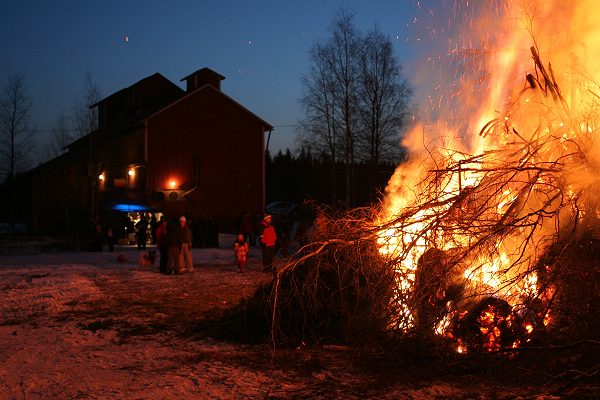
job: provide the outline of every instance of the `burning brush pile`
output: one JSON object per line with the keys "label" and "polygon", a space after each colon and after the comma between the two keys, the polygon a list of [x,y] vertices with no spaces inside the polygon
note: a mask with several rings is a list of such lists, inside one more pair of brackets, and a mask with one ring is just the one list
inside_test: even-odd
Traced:
{"label": "burning brush pile", "polygon": [[[381,255],[396,266],[398,289],[394,301],[402,309],[392,324],[400,330],[446,342],[459,352],[494,351],[561,339],[597,339],[600,313],[600,259],[599,246],[600,198],[599,87],[591,74],[589,62],[578,56],[585,47],[573,36],[582,34],[600,41],[600,34],[590,24],[591,3],[566,4],[549,1],[528,3],[529,9],[515,9],[508,2],[502,12],[508,22],[519,21],[525,29],[517,30],[483,65],[491,69],[484,77],[490,82],[472,121],[460,134],[453,135],[450,126],[439,123],[433,128],[417,127],[404,142],[412,151],[412,161],[399,167],[389,184],[383,208],[376,223],[380,228],[377,239]],[[468,85],[467,95],[472,97],[481,85]],[[543,63],[540,53],[556,59],[555,63]],[[592,49],[593,41],[584,50],[594,55],[600,48]],[[571,32],[559,28],[569,25]]]}
{"label": "burning brush pile", "polygon": [[[457,351],[484,350],[494,351],[517,346],[544,337],[548,331],[565,332],[572,338],[597,332],[600,307],[600,256],[597,237],[600,215],[598,204],[599,187],[597,158],[598,135],[592,114],[579,119],[572,111],[562,93],[551,66],[542,64],[537,48],[531,47],[534,72],[524,76],[524,86],[504,114],[487,122],[478,134],[499,144],[474,155],[445,148],[434,148],[421,171],[423,175],[407,195],[407,187],[392,187],[383,215],[378,241],[383,256],[394,259],[397,266],[399,288],[397,300],[402,306],[402,312],[394,323],[400,330],[416,330],[421,336],[437,336],[455,343]],[[403,184],[405,168],[401,168],[392,182]]]}

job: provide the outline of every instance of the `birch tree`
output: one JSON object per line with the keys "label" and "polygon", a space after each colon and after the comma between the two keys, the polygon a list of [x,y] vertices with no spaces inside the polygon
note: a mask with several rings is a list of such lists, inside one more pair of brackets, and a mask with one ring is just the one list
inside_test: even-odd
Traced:
{"label": "birch tree", "polygon": [[26,94],[25,79],[23,76],[15,76],[8,79],[8,83],[4,86],[0,100],[0,171],[4,180],[8,181],[12,181],[17,173],[25,170],[28,166],[28,159],[34,148],[34,131],[29,128],[29,120],[32,103]]}

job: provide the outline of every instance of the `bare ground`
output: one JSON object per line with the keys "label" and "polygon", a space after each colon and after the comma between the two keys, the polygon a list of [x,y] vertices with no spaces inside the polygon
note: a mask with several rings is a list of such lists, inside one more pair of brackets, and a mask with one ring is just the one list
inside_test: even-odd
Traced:
{"label": "bare ground", "polygon": [[[458,373],[449,366],[420,365],[403,362],[394,363],[394,356],[371,353],[334,345],[307,346],[291,349],[274,349],[268,343],[251,345],[215,339],[201,333],[198,327],[252,295],[260,284],[269,282],[271,274],[260,272],[257,254],[251,258],[248,273],[238,273],[228,249],[194,250],[195,271],[186,275],[168,276],[158,274],[156,270],[142,270],[137,263],[139,253],[132,249],[119,249],[114,253],[71,253],[0,256],[0,399],[379,399],[547,399],[570,398],[569,392],[553,396],[559,386],[532,381],[528,384],[486,374]],[[115,258],[122,253],[128,261],[119,263]]]}

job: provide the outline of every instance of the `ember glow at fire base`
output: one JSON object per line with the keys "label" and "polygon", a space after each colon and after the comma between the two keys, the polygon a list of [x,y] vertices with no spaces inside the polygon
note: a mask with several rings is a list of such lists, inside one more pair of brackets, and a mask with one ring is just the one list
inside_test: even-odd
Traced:
{"label": "ember glow at fire base", "polygon": [[[394,324],[403,329],[418,329],[453,340],[458,351],[469,351],[473,346],[491,350],[520,345],[539,329],[551,327],[553,319],[551,300],[556,288],[543,280],[553,267],[539,260],[549,246],[569,235],[597,228],[599,218],[597,192],[600,167],[597,130],[600,107],[599,68],[595,65],[600,59],[600,10],[594,2],[533,1],[517,2],[487,2],[488,8],[477,17],[466,2],[456,2],[457,8],[463,10],[464,32],[451,43],[455,46],[448,51],[447,74],[457,78],[434,94],[438,101],[432,101],[422,113],[434,112],[440,118],[417,124],[402,143],[410,150],[409,161],[399,166],[388,185],[383,209],[378,220],[380,253],[396,262],[398,279],[398,300],[403,311]],[[477,325],[477,332],[468,332],[468,324]]]}

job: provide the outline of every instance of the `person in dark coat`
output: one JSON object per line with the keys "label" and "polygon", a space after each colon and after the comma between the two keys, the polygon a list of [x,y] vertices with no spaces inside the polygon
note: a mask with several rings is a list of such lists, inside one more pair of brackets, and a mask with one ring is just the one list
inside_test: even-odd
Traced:
{"label": "person in dark coat", "polygon": [[192,249],[193,237],[191,229],[187,223],[187,219],[185,216],[181,216],[179,219],[180,228],[178,234],[178,241],[180,250],[179,261],[179,266],[180,272],[186,272],[184,271],[192,272],[194,268],[192,258]]}
{"label": "person in dark coat", "polygon": [[137,244],[138,250],[146,250],[147,237],[148,223],[145,215],[142,214],[139,221],[135,224],[137,239]]}
{"label": "person in dark coat", "polygon": [[108,251],[110,252],[114,252],[115,237],[113,228],[112,223],[108,222],[105,228],[105,233],[106,239],[108,246]]}
{"label": "person in dark coat", "polygon": [[93,247],[94,251],[101,252],[103,248],[104,234],[102,226],[97,220],[94,225],[94,232]]}
{"label": "person in dark coat", "polygon": [[162,216],[161,219],[157,226],[155,234],[157,247],[160,253],[159,270],[160,273],[167,274],[168,272],[168,254],[167,233],[168,221]]}
{"label": "person in dark coat", "polygon": [[177,221],[169,221],[166,230],[165,242],[167,249],[167,274],[182,274],[179,266],[179,255],[180,251],[179,240],[179,227]]}
{"label": "person in dark coat", "polygon": [[276,225],[277,239],[278,246],[280,253],[281,257],[286,258],[289,256],[290,236],[291,227],[289,221],[287,217],[282,217]]}

